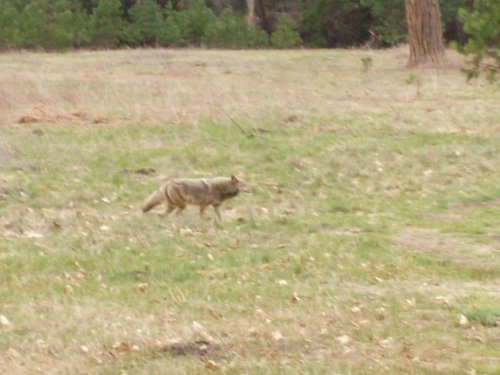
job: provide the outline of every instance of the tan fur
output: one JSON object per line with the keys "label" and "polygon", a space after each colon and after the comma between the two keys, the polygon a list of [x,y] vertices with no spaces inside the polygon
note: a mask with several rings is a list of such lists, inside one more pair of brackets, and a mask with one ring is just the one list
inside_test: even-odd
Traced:
{"label": "tan fur", "polygon": [[230,177],[220,177],[196,179],[174,179],[167,181],[162,185],[146,199],[143,208],[143,212],[147,212],[164,201],[167,205],[166,214],[168,214],[176,209],[179,214],[187,205],[198,205],[200,208],[200,215],[202,218],[205,208],[210,205],[213,206],[219,220],[222,220],[218,207],[226,200],[236,196],[240,191],[249,192],[247,185],[242,181],[237,179],[234,175]]}

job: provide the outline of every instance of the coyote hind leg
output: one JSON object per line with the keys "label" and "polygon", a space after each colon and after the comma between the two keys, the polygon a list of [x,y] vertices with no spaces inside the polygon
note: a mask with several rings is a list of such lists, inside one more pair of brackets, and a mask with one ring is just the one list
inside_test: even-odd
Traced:
{"label": "coyote hind leg", "polygon": [[173,205],[169,203],[167,205],[166,211],[162,214],[160,215],[163,216],[168,216],[171,212],[175,210],[176,206]]}
{"label": "coyote hind leg", "polygon": [[185,208],[186,208],[186,204],[182,204],[184,205],[177,205],[177,210],[176,215],[180,215]]}

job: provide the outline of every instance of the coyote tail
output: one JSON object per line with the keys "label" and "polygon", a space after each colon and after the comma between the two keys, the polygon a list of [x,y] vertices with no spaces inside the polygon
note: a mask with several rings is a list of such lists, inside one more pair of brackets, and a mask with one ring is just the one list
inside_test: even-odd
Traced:
{"label": "coyote tail", "polygon": [[161,189],[158,189],[149,196],[146,200],[142,209],[144,211],[142,212],[147,212],[164,201],[166,199],[166,195],[165,194],[164,189],[160,188]]}

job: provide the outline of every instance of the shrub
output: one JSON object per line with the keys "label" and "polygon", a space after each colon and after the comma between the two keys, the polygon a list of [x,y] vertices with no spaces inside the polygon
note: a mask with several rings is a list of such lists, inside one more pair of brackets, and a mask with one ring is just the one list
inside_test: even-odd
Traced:
{"label": "shrub", "polygon": [[167,4],[163,10],[163,22],[162,29],[160,37],[160,41],[162,45],[171,46],[178,46],[183,44],[182,34],[178,20],[176,17],[176,12],[173,12],[171,5]]}
{"label": "shrub", "polygon": [[384,1],[374,0],[361,0],[361,5],[369,8],[373,19],[367,26],[379,37],[382,44],[389,45],[394,45],[403,42],[407,40],[407,28],[405,14],[405,5],[403,0],[388,0]]}
{"label": "shrub", "polygon": [[138,0],[129,11],[132,22],[130,36],[144,45],[151,45],[155,46],[158,45],[163,33],[164,24],[164,20],[161,8],[155,0]]}
{"label": "shrub", "polygon": [[0,2],[0,49],[11,48],[19,46],[21,39],[19,23],[19,13],[15,6],[7,2]]}
{"label": "shrub", "polygon": [[49,22],[50,22],[49,31],[47,38],[48,44],[53,48],[66,48],[76,46],[76,47],[88,44],[89,40],[88,27],[88,16],[84,13],[79,4],[66,0],[57,0],[52,2],[48,11],[50,15]]}
{"label": "shrub", "polygon": [[122,10],[120,0],[99,0],[96,7],[93,12],[90,21],[90,31],[92,44],[101,47],[117,47],[126,37],[126,24],[122,17]]}
{"label": "shrub", "polygon": [[302,0],[302,15],[301,34],[309,43],[318,46],[339,46],[343,47],[356,45],[365,42],[369,36],[368,26],[372,19],[369,9],[361,5],[360,0],[355,1],[345,0]]}
{"label": "shrub", "polygon": [[500,74],[500,2],[497,0],[479,0],[474,3],[474,10],[461,9],[459,15],[464,24],[464,30],[469,35],[469,39],[466,44],[462,47],[455,45],[458,50],[468,56],[470,56],[465,69],[468,79],[474,78],[478,76],[483,72],[490,81],[497,79]]}
{"label": "shrub", "polygon": [[176,12],[176,18],[175,16],[176,23],[179,28],[183,42],[193,45],[200,45],[207,30],[212,27],[216,20],[214,13],[206,6],[203,0],[192,0],[186,5],[186,9]]}
{"label": "shrub", "polygon": [[235,15],[231,10],[226,9],[217,20],[207,29],[203,40],[207,45],[215,47],[237,48],[254,47],[264,46],[268,44],[268,38],[266,33],[262,30],[258,28],[253,28],[247,25],[246,21],[242,17]]}
{"label": "shrub", "polygon": [[20,15],[20,20],[19,24],[20,28],[20,46],[30,48],[42,47],[47,47],[48,27],[48,17],[42,8],[36,3],[30,3],[24,7]]}
{"label": "shrub", "polygon": [[288,48],[293,47],[299,45],[302,41],[294,21],[291,18],[291,17],[285,14],[281,16],[278,20],[275,30],[271,37],[271,43],[273,47],[280,48]]}

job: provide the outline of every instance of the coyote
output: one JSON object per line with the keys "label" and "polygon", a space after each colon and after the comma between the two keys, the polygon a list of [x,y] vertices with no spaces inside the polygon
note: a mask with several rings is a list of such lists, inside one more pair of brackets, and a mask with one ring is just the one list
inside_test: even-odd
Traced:
{"label": "coyote", "polygon": [[226,199],[233,198],[241,192],[249,192],[249,189],[245,183],[233,175],[230,177],[221,177],[194,179],[175,179],[169,180],[164,183],[146,199],[142,211],[146,212],[165,201],[167,208],[165,214],[166,215],[177,209],[178,215],[188,204],[200,206],[200,216],[202,219],[204,211],[207,206],[212,205],[219,220],[222,220],[219,207]]}

